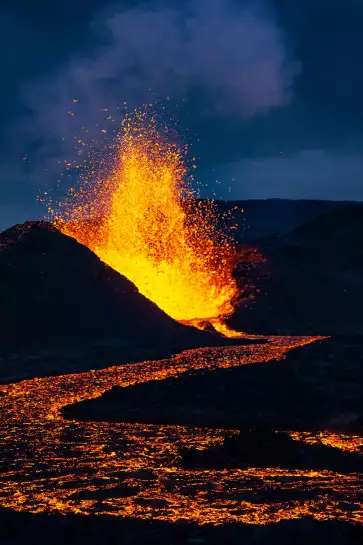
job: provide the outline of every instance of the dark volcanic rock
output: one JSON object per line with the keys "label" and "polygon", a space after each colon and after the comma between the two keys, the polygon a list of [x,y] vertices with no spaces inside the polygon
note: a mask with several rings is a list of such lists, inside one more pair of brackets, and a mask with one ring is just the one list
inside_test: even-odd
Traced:
{"label": "dark volcanic rock", "polygon": [[208,525],[200,526],[196,524],[181,522],[172,524],[160,521],[96,515],[92,516],[74,515],[34,514],[3,509],[0,512],[0,519],[2,530],[2,540],[5,545],[47,545],[51,543],[55,545],[62,545],[66,542],[70,545],[101,545],[108,543],[119,545],[239,545],[318,545],[361,545],[363,534],[362,526],[338,521],[322,522],[308,518],[297,520],[289,520],[274,524],[257,526],[252,524],[230,524],[218,526]]}
{"label": "dark volcanic rock", "polygon": [[[254,303],[236,310],[229,323],[232,328],[258,333],[273,334],[312,334],[323,335],[346,334],[362,334],[363,327],[363,204],[355,204],[322,215],[295,229],[291,234],[264,239],[256,243],[256,247],[267,259],[266,264],[262,265],[253,279],[259,289]],[[236,268],[236,276],[243,287],[246,274],[244,267]]]}
{"label": "dark volcanic rock", "polygon": [[124,485],[119,485],[121,486],[104,489],[94,490],[88,490],[88,489],[73,493],[71,497],[78,500],[81,499],[93,499],[95,498],[101,500],[111,498],[124,498],[137,495],[140,489],[136,487]]}
{"label": "dark volcanic rock", "polygon": [[94,341],[101,338],[107,339],[116,338],[127,346],[150,347],[161,346],[171,349],[177,349],[204,344],[211,339],[208,335],[175,322],[155,305],[139,293],[132,283],[99,260],[89,249],[57,231],[49,224],[42,222],[29,222],[4,232],[0,237],[0,311],[2,319],[0,330],[0,345],[3,350],[19,351],[24,347],[44,347],[55,342],[66,343],[72,341]]}
{"label": "dark volcanic rock", "polygon": [[85,420],[147,422],[151,423],[217,427],[222,428],[248,428],[313,431],[328,429],[335,431],[337,425],[345,425],[344,432],[362,434],[363,396],[363,337],[334,338],[295,349],[282,361],[241,366],[240,368],[218,370],[182,376],[177,379],[149,382],[126,388],[114,388],[99,398],[90,400],[64,408],[63,413],[66,417]]}
{"label": "dark volcanic rock", "polygon": [[185,450],[181,452],[183,466],[187,468],[210,469],[240,468],[253,467],[272,467],[298,469],[326,469],[342,473],[359,472],[363,471],[363,459],[359,454],[340,452],[339,450],[321,445],[307,445],[302,442],[294,440],[286,433],[263,429],[242,430],[238,435],[227,437],[222,444],[207,450]]}
{"label": "dark volcanic rock", "polygon": [[222,215],[231,210],[231,216],[238,225],[239,229],[236,235],[239,242],[246,243],[266,237],[281,235],[285,235],[304,223],[309,221],[318,216],[345,207],[350,207],[356,204],[352,202],[336,201],[308,200],[268,199],[253,199],[249,200],[229,201],[215,201],[217,209]]}

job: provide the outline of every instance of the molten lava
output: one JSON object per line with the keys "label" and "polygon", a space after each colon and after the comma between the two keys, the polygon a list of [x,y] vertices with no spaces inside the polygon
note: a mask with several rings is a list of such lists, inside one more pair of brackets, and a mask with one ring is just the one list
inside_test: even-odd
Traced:
{"label": "molten lava", "polygon": [[[119,422],[94,422],[65,420],[61,410],[68,405],[98,397],[115,386],[125,388],[151,381],[177,378],[186,373],[212,371],[281,360],[290,350],[322,339],[318,337],[265,337],[266,343],[190,350],[164,360],[143,362],[59,376],[32,379],[0,386],[0,417],[2,424],[0,432],[0,508],[40,514],[115,516],[140,519],[216,525],[238,523],[262,525],[308,517],[323,521],[337,521],[363,525],[362,475],[348,470],[343,474],[328,470],[269,467],[242,467],[223,469],[185,469],[180,462],[181,452],[190,449],[205,450],[222,443],[225,438],[236,433],[235,429],[200,428],[189,426]],[[345,451],[359,453],[363,444],[363,437],[320,431],[291,431],[292,438],[310,444],[322,444]]]}
{"label": "molten lava", "polygon": [[231,234],[219,229],[215,203],[198,200],[187,173],[184,150],[170,140],[170,131],[166,126],[161,127],[155,116],[146,109],[137,111],[125,118],[116,142],[106,161],[108,167],[112,162],[110,172],[98,174],[96,182],[93,176],[82,181],[79,190],[71,189],[54,214],[53,221],[61,231],[86,245],[106,263],[132,281],[143,295],[153,301],[170,316],[179,321],[216,319],[228,316],[233,311],[231,301],[237,292],[236,283],[231,273],[236,259],[236,253]]}

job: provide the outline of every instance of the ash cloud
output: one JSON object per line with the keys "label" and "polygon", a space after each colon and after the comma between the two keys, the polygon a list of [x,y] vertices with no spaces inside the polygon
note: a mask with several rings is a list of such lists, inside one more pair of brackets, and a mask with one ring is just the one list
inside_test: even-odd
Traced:
{"label": "ash cloud", "polygon": [[[91,30],[96,44],[88,55],[75,54],[56,74],[30,84],[22,90],[21,97],[30,113],[26,120],[16,127],[17,134],[30,141],[36,136],[38,144],[33,156],[34,169],[32,178],[41,183],[42,178],[60,170],[59,162],[69,158],[74,149],[73,135],[80,126],[84,125],[90,128],[89,136],[93,137],[101,132],[94,127],[104,119],[103,107],[111,109],[127,100],[129,108],[167,97],[176,102],[187,101],[194,90],[202,91],[204,105],[201,112],[226,118],[246,118],[264,113],[273,108],[283,106],[289,102],[293,83],[299,68],[287,49],[283,36],[273,14],[264,1],[235,2],[231,0],[191,0],[178,7],[165,3],[154,3],[127,9],[117,9],[110,7],[94,20]],[[68,117],[67,112],[74,108],[75,117]],[[79,102],[72,108],[75,97]]]}

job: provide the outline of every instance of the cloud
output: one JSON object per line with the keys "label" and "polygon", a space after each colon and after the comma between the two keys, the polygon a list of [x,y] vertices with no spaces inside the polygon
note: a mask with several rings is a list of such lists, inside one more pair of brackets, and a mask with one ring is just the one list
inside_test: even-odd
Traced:
{"label": "cloud", "polygon": [[[77,54],[55,74],[32,83],[23,88],[21,96],[31,115],[14,130],[22,141],[36,139],[40,141],[34,161],[40,170],[35,170],[36,177],[40,179],[47,167],[48,172],[60,171],[59,160],[68,159],[74,148],[72,139],[76,129],[83,125],[93,129],[104,117],[103,108],[114,108],[125,101],[132,107],[169,96],[174,101],[187,100],[194,90],[201,90],[204,100],[204,110],[210,114],[231,118],[244,118],[262,114],[273,108],[285,105],[290,99],[292,86],[299,67],[291,57],[284,43],[284,38],[272,14],[262,0],[244,2],[242,6],[233,0],[189,0],[180,7],[172,6],[168,3],[155,3],[124,9],[110,7],[95,19],[92,25],[95,45],[87,56]],[[75,98],[80,101],[74,106],[75,118],[67,115]]]}

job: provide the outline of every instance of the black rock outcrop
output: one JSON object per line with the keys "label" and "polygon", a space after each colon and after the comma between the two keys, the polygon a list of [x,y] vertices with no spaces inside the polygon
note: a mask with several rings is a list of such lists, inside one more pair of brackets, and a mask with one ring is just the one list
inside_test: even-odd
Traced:
{"label": "black rock outcrop", "polygon": [[0,344],[2,351],[13,350],[19,351],[24,347],[44,347],[56,342],[63,343],[115,338],[127,345],[138,346],[161,346],[172,349],[180,349],[205,344],[209,335],[177,323],[141,294],[130,281],[106,265],[86,247],[59,232],[47,222],[28,222],[10,229],[0,234]]}

